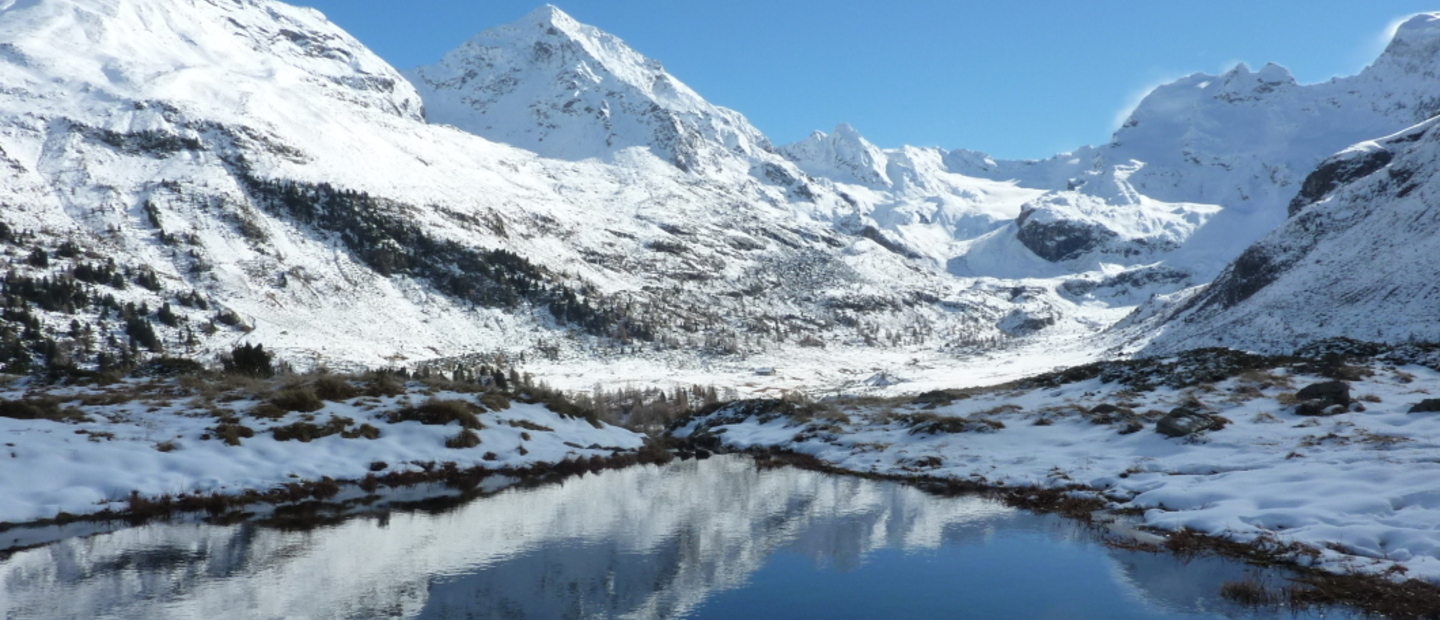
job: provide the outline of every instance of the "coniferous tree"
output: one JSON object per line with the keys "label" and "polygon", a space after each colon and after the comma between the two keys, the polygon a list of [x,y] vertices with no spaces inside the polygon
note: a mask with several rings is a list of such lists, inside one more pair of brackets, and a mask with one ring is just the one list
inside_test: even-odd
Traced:
{"label": "coniferous tree", "polygon": [[229,355],[221,358],[222,366],[226,372],[261,378],[268,378],[274,376],[275,372],[272,355],[264,350],[262,345],[254,345],[247,343],[233,349]]}

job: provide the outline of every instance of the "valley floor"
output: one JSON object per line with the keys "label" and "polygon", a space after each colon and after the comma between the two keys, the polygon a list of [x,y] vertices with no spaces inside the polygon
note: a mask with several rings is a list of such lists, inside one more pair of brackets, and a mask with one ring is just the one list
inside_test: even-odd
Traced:
{"label": "valley floor", "polygon": [[[1103,500],[1111,510],[1140,513],[1143,525],[1162,531],[1190,530],[1266,547],[1302,564],[1334,571],[1413,577],[1440,584],[1440,414],[1409,410],[1440,395],[1440,373],[1428,366],[1373,359],[1351,365],[1203,351],[1168,360],[1095,363],[994,385],[1018,368],[1033,374],[1043,363],[1015,352],[969,362],[972,372],[916,371],[907,382],[865,381],[897,374],[865,367],[852,375],[851,396],[815,401],[795,397],[738,401],[685,422],[674,434],[695,444],[801,453],[841,470],[921,480],[938,479],[996,487],[1042,487]],[[156,498],[231,496],[324,482],[426,474],[437,468],[501,471],[630,458],[658,448],[643,435],[582,416],[564,415],[565,403],[522,402],[490,388],[438,379],[398,381],[386,374],[352,378],[305,374],[262,381],[208,374],[202,377],[134,378],[106,386],[39,386],[16,380],[0,391],[0,524],[19,524],[130,510]],[[1297,413],[1303,388],[1338,377],[1348,382],[1352,404],[1317,416]],[[1201,413],[1220,427],[1174,438],[1156,432],[1157,422],[1181,406]],[[744,395],[763,396],[791,392],[752,372],[757,389],[736,389]],[[695,382],[714,382],[715,368],[701,369]],[[945,384],[959,387],[914,395],[917,388]],[[824,365],[817,360],[792,360],[791,369]]]}

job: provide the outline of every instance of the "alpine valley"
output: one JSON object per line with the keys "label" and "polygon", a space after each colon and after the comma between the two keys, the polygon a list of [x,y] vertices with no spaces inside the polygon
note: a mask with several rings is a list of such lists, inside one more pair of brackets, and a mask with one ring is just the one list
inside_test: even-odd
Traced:
{"label": "alpine valley", "polygon": [[[257,344],[298,370],[447,369],[478,365],[519,369],[570,395],[620,388],[718,386],[736,396],[879,397],[903,400],[925,392],[935,414],[850,410],[819,431],[793,405],[711,410],[681,430],[716,449],[788,448],[854,471],[986,480],[1017,486],[1060,487],[1051,471],[1092,472],[1077,483],[1157,512],[1149,526],[1194,529],[1247,542],[1294,525],[1228,520],[1143,487],[1128,472],[1218,476],[1222,471],[1162,459],[1203,453],[1131,428],[1164,415],[1138,405],[1229,411],[1195,386],[1231,385],[1292,418],[1343,404],[1279,391],[1338,376],[1390,399],[1363,429],[1372,438],[1406,425],[1406,471],[1440,473],[1416,446],[1440,442],[1440,426],[1402,410],[1439,382],[1440,291],[1440,12],[1404,20],[1381,55],[1357,75],[1302,85],[1277,64],[1185,77],[1150,91],[1108,142],[1029,162],[932,147],[878,148],[848,124],[775,146],[739,112],[716,106],[620,39],[547,6],[467,40],[433,65],[397,70],[316,11],[271,0],[0,0],[0,369],[15,403],[30,389],[179,357],[210,364]],[[1431,478],[1394,487],[1407,519],[1366,518],[1415,537],[1373,544],[1366,530],[1295,530],[1293,541],[1324,548],[1327,571],[1359,556],[1440,581],[1440,505]],[[1071,441],[1048,435],[968,470],[951,446],[923,442],[1028,421],[1024,433],[1096,432],[1094,416],[1057,424],[1069,397],[1131,402],[1133,417],[1104,417],[1108,460],[1036,461],[1034,446]],[[576,425],[541,406],[484,402],[516,430],[490,424],[485,443],[561,428],[551,453],[519,447],[515,463],[558,462],[578,441],[581,456],[642,448],[641,428]],[[0,472],[0,489],[34,498],[0,503],[0,522],[38,520],[169,487],[141,472],[70,498]],[[1346,463],[1377,446],[1350,428],[1346,448],[1294,432],[1295,451]],[[1257,407],[1241,430],[1199,429],[1249,439],[1215,460],[1277,451]],[[990,416],[944,408],[1000,383],[1026,393],[1027,414],[987,391]],[[179,425],[185,443],[224,436],[252,401],[226,404],[216,428]],[[306,476],[360,477],[373,456],[358,451],[343,467],[321,458]],[[349,426],[368,406],[350,403],[327,439],[340,443],[379,429]],[[380,442],[395,463],[419,456],[387,427]],[[285,481],[291,471],[279,466],[234,484],[254,488]],[[449,440],[413,431],[442,455],[474,427]],[[1185,375],[1137,380],[1137,365]],[[1299,511],[1290,524],[1355,509]],[[197,470],[186,489],[230,475]],[[1274,472],[1301,462],[1287,456],[1263,466]],[[1234,378],[1243,372],[1275,374],[1269,383]],[[121,475],[105,462],[84,476]],[[122,407],[95,414],[138,420]],[[380,390],[400,412],[410,401]],[[869,449],[843,439],[870,433]],[[1318,495],[1295,490],[1301,507]]]}
{"label": "alpine valley", "polygon": [[[1285,349],[1313,336],[1351,335],[1386,341],[1440,336],[1426,252],[1429,228],[1395,222],[1427,213],[1429,151],[1415,146],[1337,173],[1327,157],[1358,143],[1409,130],[1440,108],[1440,28],[1432,15],[1405,22],[1384,54],[1358,76],[1300,86],[1278,65],[1188,77],[1150,93],[1109,143],[1038,161],[997,161],[981,153],[914,147],[879,149],[848,125],[776,148],[738,112],[714,106],[624,42],[548,6],[470,39],[434,65],[398,72],[315,11],[264,0],[7,1],[0,24],[0,148],[7,291],[19,300],[6,317],[4,364],[16,369],[44,363],[109,364],[138,338],[140,352],[206,356],[257,341],[299,366],[370,367],[467,356],[523,356],[541,373],[582,388],[598,364],[622,379],[685,378],[687,368],[752,376],[754,367],[797,368],[790,389],[836,388],[862,374],[884,384],[962,367],[979,355],[1034,350],[1058,356],[1050,366],[1136,350],[1158,332],[1166,343],[1213,343],[1210,324],[1265,313],[1305,292],[1330,291],[1310,274],[1284,278],[1299,257],[1267,262],[1265,294],[1233,312],[1183,312],[1184,320],[1107,333],[1140,303],[1187,306],[1234,259],[1221,284],[1274,249],[1296,226],[1323,217],[1336,243],[1354,249],[1341,264],[1321,248],[1330,276],[1367,291],[1344,296],[1343,310],[1307,301],[1286,306],[1283,338],[1226,330],[1228,346]],[[1357,333],[1350,324],[1386,312],[1395,293],[1407,296],[1405,320]],[[1354,231],[1355,210],[1389,210],[1400,191],[1417,207]]]}

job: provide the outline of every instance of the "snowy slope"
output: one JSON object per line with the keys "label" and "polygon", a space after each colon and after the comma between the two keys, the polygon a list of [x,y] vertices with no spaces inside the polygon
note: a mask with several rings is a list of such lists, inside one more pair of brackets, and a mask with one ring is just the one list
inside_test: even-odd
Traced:
{"label": "snowy slope", "polygon": [[[123,268],[155,270],[160,286],[93,290],[152,310],[193,290],[209,301],[207,309],[182,308],[179,327],[158,327],[167,350],[203,354],[245,339],[262,342],[292,358],[373,365],[464,354],[540,352],[553,357],[641,347],[727,353],[808,344],[883,343],[902,331],[910,344],[960,342],[1001,334],[996,324],[1009,311],[999,287],[974,287],[914,262],[883,238],[845,225],[856,208],[835,192],[810,186],[798,169],[764,150],[763,139],[736,114],[708,105],[682,86],[645,92],[668,106],[644,119],[701,128],[670,142],[626,124],[618,134],[652,148],[620,148],[600,160],[550,159],[449,127],[424,123],[417,94],[396,72],[316,12],[264,0],[189,3],[175,0],[47,0],[6,5],[0,23],[0,142],[5,226],[26,234],[9,241],[7,262],[26,277],[58,274],[84,263],[113,258]],[[607,35],[574,23],[552,8],[480,37],[524,36],[570,45],[617,79],[651,79],[662,71]],[[40,317],[63,348],[86,349],[62,336],[71,319],[94,324],[99,339],[123,332],[121,324],[83,309],[77,314],[52,310]],[[24,257],[36,250],[55,252],[67,240],[85,250],[44,267],[28,267]]]}
{"label": "snowy slope", "polygon": [[1440,269],[1433,260],[1440,253],[1440,132],[1435,119],[1385,138],[1361,143],[1330,158],[1310,175],[1290,207],[1293,214],[1285,224],[1246,250],[1214,282],[1185,300],[1165,323],[1151,350],[1166,351],[1220,345],[1285,353],[1316,339],[1340,336],[1372,341],[1398,343],[1411,340],[1440,341]]}

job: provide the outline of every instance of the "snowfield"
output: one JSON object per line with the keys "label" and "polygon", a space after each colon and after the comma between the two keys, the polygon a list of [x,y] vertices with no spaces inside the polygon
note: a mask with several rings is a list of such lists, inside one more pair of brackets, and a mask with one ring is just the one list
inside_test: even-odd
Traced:
{"label": "snowfield", "polygon": [[[1009,487],[1077,488],[1108,500],[1112,509],[1142,509],[1142,525],[1169,531],[1186,529],[1269,546],[1297,543],[1315,551],[1291,555],[1299,562],[1335,571],[1386,572],[1440,583],[1440,459],[1440,413],[1408,413],[1411,407],[1440,393],[1440,372],[1421,366],[1366,365],[1363,378],[1351,380],[1352,410],[1329,416],[1297,416],[1294,392],[1327,379],[1292,368],[1250,370],[1220,382],[1148,389],[1092,378],[1076,381],[1050,380],[900,399],[836,400],[831,407],[782,414],[768,406],[740,403],[688,423],[675,434],[688,437],[713,436],[730,449],[777,448],[808,454],[848,471],[906,477],[937,477]],[[1222,428],[1175,439],[1156,432],[1156,421],[1182,405],[1226,419]]]}

